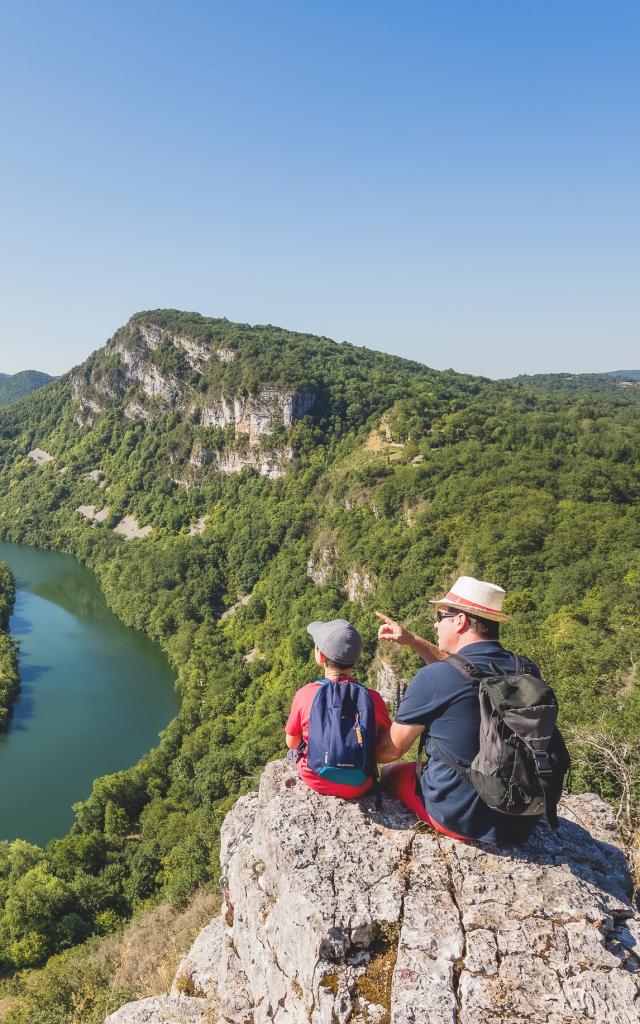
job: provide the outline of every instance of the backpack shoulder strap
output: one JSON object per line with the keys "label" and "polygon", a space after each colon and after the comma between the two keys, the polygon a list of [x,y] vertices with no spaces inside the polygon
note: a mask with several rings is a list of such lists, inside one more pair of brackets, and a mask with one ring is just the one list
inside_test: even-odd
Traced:
{"label": "backpack shoulder strap", "polygon": [[[462,675],[470,681],[479,682],[485,677],[481,669],[470,660],[459,654],[450,654],[444,661],[451,664]],[[429,735],[426,729],[420,735],[416,765],[416,775],[418,779],[421,775],[425,748]],[[458,772],[464,771],[464,767],[460,765],[443,751],[439,744],[434,740],[435,744],[442,755]]]}
{"label": "backpack shoulder strap", "polygon": [[450,654],[446,660],[447,663],[451,663],[460,673],[469,679],[480,681],[485,675],[479,667],[469,659],[458,653]]}
{"label": "backpack shoulder strap", "polygon": [[513,653],[516,663],[515,674],[522,675],[527,674],[532,675],[532,662],[526,657]]}

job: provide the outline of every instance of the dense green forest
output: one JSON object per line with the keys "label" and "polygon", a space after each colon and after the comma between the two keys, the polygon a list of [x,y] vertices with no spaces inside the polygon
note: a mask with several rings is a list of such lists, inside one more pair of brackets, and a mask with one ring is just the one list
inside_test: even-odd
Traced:
{"label": "dense green forest", "polygon": [[31,393],[52,379],[48,374],[39,371],[25,370],[12,375],[0,373],[0,407],[6,406]]}
{"label": "dense green forest", "polygon": [[[283,752],[282,729],[294,689],[316,675],[306,622],[341,615],[353,621],[366,639],[361,675],[374,681],[382,657],[405,679],[418,667],[412,653],[377,650],[375,607],[400,618],[416,631],[432,637],[428,598],[462,572],[504,585],[513,621],[504,628],[504,643],[534,658],[556,690],[576,758],[575,786],[597,791],[617,804],[628,782],[605,760],[588,756],[595,737],[610,737],[632,762],[640,740],[640,700],[635,668],[640,650],[640,391],[607,377],[544,377],[498,382],[434,370],[396,357],[272,327],[251,327],[167,310],[139,314],[78,369],[0,413],[0,536],[71,553],[93,568],[112,608],[126,623],[146,632],[163,647],[177,675],[182,708],[155,748],[130,770],[96,780],[91,795],[76,806],[72,833],[41,850],[20,840],[0,844],[0,961],[8,975],[108,931],[160,900],[181,901],[217,876],[219,824],[238,794],[254,786],[262,765]],[[240,423],[205,426],[204,408],[262,400],[268,388],[313,395],[313,403],[291,422],[273,406],[269,430],[252,436]],[[153,531],[143,539],[125,540],[112,529],[126,514]],[[41,997],[6,1020],[66,1020],[43,1009]],[[281,461],[276,479],[259,474],[251,452],[268,452]],[[222,473],[216,468],[220,452],[246,461],[241,473]],[[633,788],[625,826],[631,835],[640,800]],[[36,448],[53,456],[43,465],[28,455]],[[105,510],[100,523],[76,509]]]}
{"label": "dense green forest", "polygon": [[15,582],[8,565],[4,562],[0,562],[0,732],[4,730],[8,723],[13,703],[19,691],[18,651],[16,642],[9,635],[9,621],[15,601]]}

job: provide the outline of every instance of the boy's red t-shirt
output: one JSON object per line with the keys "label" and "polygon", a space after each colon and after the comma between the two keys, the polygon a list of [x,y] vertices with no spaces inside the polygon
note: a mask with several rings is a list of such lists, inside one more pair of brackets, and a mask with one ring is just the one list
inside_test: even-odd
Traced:
{"label": "boy's red t-shirt", "polygon": [[[317,682],[312,682],[299,689],[294,696],[290,713],[285,728],[287,734],[293,736],[301,735],[306,744],[308,740],[308,725],[310,712],[314,697],[321,684]],[[354,798],[365,794],[373,785],[373,780],[369,780],[360,787],[349,786],[327,780],[310,770],[307,765],[306,750],[304,755],[297,763],[299,776],[310,788],[324,795],[333,795],[345,798]],[[368,688],[372,698],[377,732],[390,728],[391,720],[388,710],[380,694]],[[348,676],[337,680],[341,683],[350,681]]]}

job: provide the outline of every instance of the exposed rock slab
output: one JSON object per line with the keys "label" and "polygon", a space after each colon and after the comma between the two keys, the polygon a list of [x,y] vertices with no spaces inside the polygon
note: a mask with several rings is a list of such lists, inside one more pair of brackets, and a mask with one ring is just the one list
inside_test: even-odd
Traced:
{"label": "exposed rock slab", "polygon": [[188,532],[188,536],[196,536],[204,533],[208,516],[203,516],[190,526]]}
{"label": "exposed rock slab", "polygon": [[96,511],[95,505],[82,505],[77,507],[76,511],[80,513],[85,518],[93,522],[101,523],[105,521],[109,514],[109,508],[106,507]]}
{"label": "exposed rock slab", "polygon": [[375,582],[372,574],[369,570],[363,569],[350,569],[344,588],[349,600],[363,605],[366,597],[375,591]]}
{"label": "exposed rock slab", "polygon": [[251,598],[251,593],[241,596],[235,603],[226,609],[221,615],[219,621],[222,622],[234,615],[237,610],[247,605]]}
{"label": "exposed rock slab", "polygon": [[[179,968],[166,1016],[148,1017],[149,1024],[171,1024],[177,992],[206,1008],[215,1007],[222,1022],[262,1024],[348,1024],[454,1024],[576,1024],[587,1021],[611,1024],[638,1024],[640,1013],[640,923],[630,900],[630,876],[610,809],[593,795],[565,799],[560,830],[553,834],[543,822],[523,848],[498,848],[454,841],[422,826],[394,800],[386,796],[379,812],[372,797],[350,802],[316,795],[301,784],[290,761],[267,765],[258,792],[240,799],[223,822],[221,854],[226,897],[222,915],[203,930]],[[131,1004],[108,1024],[138,1024],[141,1003]]]}
{"label": "exposed rock slab", "polygon": [[136,517],[132,515],[127,515],[122,518],[114,528],[113,532],[124,536],[125,540],[143,538],[151,534],[153,528],[149,525],[143,527],[139,527]]}
{"label": "exposed rock slab", "polygon": [[403,676],[394,661],[394,653],[386,654],[379,647],[369,670],[369,681],[376,688],[387,705],[396,711],[405,693],[409,680]]}
{"label": "exposed rock slab", "polygon": [[214,1008],[200,999],[170,996],[172,997],[152,997],[124,1006],[106,1018],[105,1024],[217,1024],[218,1018]]}
{"label": "exposed rock slab", "polygon": [[54,457],[42,449],[36,447],[27,453],[27,457],[39,465],[43,465],[50,462],[54,461]]}

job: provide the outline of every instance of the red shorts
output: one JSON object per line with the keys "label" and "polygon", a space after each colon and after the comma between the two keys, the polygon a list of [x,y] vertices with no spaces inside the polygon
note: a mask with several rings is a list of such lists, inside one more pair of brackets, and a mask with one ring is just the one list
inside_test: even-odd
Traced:
{"label": "red shorts", "polygon": [[382,781],[385,790],[398,799],[407,807],[415,813],[419,819],[428,823],[436,830],[450,837],[461,840],[468,840],[468,838],[450,831],[431,817],[422,800],[416,791],[416,762],[401,762],[385,768]]}

